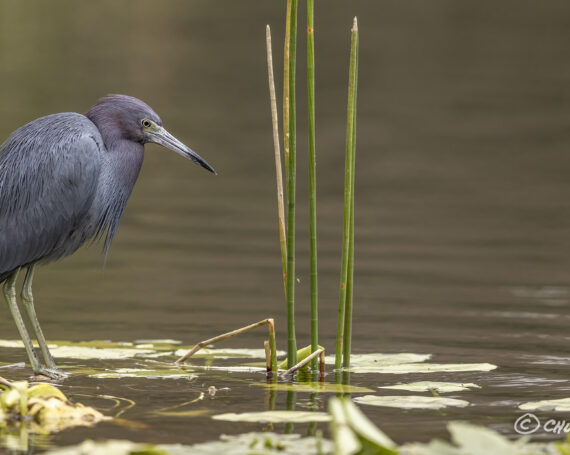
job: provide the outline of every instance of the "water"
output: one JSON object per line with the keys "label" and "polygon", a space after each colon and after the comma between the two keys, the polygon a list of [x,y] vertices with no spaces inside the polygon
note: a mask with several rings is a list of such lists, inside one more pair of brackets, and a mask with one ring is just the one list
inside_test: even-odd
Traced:
{"label": "water", "polygon": [[[316,9],[318,192],[321,344],[333,350],[341,236],[344,131],[349,35],[352,16],[358,14],[361,33],[357,175],[354,352],[430,352],[436,362],[489,362],[500,366],[495,372],[422,375],[352,375],[352,384],[370,386],[425,379],[476,382],[482,389],[453,395],[473,402],[470,407],[439,412],[362,407],[372,420],[398,442],[445,436],[445,423],[456,418],[488,425],[510,436],[522,401],[568,397],[570,264],[570,172],[568,120],[570,113],[568,41],[570,8],[566,2],[530,3],[510,2],[343,2],[330,0]],[[238,2],[172,1],[160,6],[145,0],[134,3],[58,1],[47,6],[3,2],[0,17],[0,138],[37,116],[68,110],[84,112],[105,93],[127,93],[144,99],[161,115],[166,127],[210,162],[220,174],[215,177],[156,145],[147,146],[146,161],[104,269],[98,247],[91,247],[61,262],[38,270],[34,289],[43,328],[49,339],[130,341],[146,338],[174,338],[189,344],[267,317],[276,317],[279,346],[285,347],[285,323],[274,193],[274,169],[264,53],[265,23],[273,26],[275,61],[280,65],[283,6],[275,2]],[[157,417],[152,411],[191,399],[210,385],[232,389],[199,406],[213,413],[265,410],[265,391],[248,384],[264,380],[256,375],[212,373],[197,380],[96,380],[78,376],[66,381],[65,391],[74,399],[103,407],[109,405],[80,395],[100,393],[129,398],[138,403],[122,417],[150,425],[147,429],[127,428],[110,423],[53,435],[51,444],[64,445],[90,438],[123,438],[142,441],[191,443],[218,438],[218,434],[260,430],[264,425],[216,422],[206,416],[190,418]],[[299,55],[299,133],[297,333],[300,345],[308,344],[308,261],[305,140],[303,54]],[[262,347],[264,330],[224,344],[236,347]],[[0,338],[17,339],[17,332],[5,308],[0,319]],[[22,350],[2,349],[0,361],[17,363],[25,358]],[[28,369],[2,373],[14,380],[27,377]],[[308,394],[298,394],[298,408],[308,406]],[[286,393],[278,392],[276,407],[285,408]],[[327,395],[320,395],[317,404],[326,408]],[[305,47],[301,21],[299,49]]]}

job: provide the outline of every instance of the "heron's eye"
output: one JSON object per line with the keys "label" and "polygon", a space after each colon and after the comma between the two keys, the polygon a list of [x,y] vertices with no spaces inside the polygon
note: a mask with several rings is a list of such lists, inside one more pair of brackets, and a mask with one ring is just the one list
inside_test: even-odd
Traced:
{"label": "heron's eye", "polygon": [[152,127],[151,126],[151,121],[146,119],[143,119],[141,123],[143,127],[148,128]]}

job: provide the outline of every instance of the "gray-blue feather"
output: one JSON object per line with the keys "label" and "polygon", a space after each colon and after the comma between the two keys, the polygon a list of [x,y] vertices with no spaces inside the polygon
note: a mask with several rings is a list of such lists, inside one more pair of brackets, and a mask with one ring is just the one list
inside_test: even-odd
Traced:
{"label": "gray-blue feather", "polygon": [[[89,238],[97,238],[106,233],[105,252],[107,252],[136,179],[143,158],[143,145],[136,143],[127,143],[120,156],[107,150],[100,132],[93,122],[83,115],[75,113],[61,113],[47,116],[33,121],[14,132],[0,147],[0,283],[18,267],[37,262],[48,262],[59,259],[73,253]],[[126,165],[130,167],[127,177],[120,175]]]}
{"label": "gray-blue feather", "polygon": [[51,261],[72,253],[85,239],[69,242],[77,229],[84,221],[94,199],[102,163],[102,139],[95,125],[84,116],[72,113],[63,113],[40,118],[22,127],[12,134],[0,148],[0,281],[18,266],[42,260]]}
{"label": "gray-blue feather", "polygon": [[144,157],[144,144],[150,142],[161,144],[214,173],[214,169],[203,159],[164,129],[160,118],[147,104],[135,98],[123,95],[109,95],[102,98],[84,115],[73,113],[54,114],[33,121],[14,132],[0,148],[0,283],[18,268],[38,262],[49,262],[70,255],[89,239],[98,239],[106,234],[104,249],[107,253],[125,207],[138,176]]}

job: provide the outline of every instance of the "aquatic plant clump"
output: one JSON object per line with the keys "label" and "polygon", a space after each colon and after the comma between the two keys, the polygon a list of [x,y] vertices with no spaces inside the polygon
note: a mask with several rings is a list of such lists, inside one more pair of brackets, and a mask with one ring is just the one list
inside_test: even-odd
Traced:
{"label": "aquatic plant clump", "polygon": [[91,426],[101,421],[110,419],[95,409],[78,403],[73,403],[57,388],[48,384],[39,384],[30,387],[26,381],[10,382],[0,377],[0,427],[22,422],[41,430],[51,432],[61,431],[66,428],[78,426]]}

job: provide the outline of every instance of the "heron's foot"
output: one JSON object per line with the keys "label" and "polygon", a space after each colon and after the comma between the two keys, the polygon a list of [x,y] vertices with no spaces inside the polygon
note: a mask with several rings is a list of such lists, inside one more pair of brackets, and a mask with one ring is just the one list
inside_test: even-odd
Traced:
{"label": "heron's foot", "polygon": [[43,376],[56,381],[66,379],[70,374],[62,370],[55,368],[46,368],[41,366],[33,373],[37,376]]}

